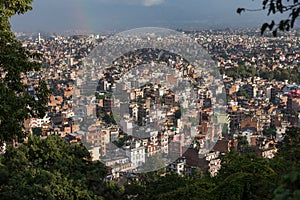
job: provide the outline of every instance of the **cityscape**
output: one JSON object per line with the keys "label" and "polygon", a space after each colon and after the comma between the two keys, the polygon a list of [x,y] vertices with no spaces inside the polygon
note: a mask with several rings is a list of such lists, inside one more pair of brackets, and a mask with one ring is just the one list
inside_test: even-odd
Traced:
{"label": "cityscape", "polygon": [[[167,167],[180,174],[189,174],[197,167],[211,172],[213,176],[221,168],[219,154],[230,152],[231,147],[239,151],[244,150],[238,144],[238,137],[245,137],[250,146],[263,158],[273,158],[277,151],[276,144],[282,140],[288,127],[300,125],[298,112],[300,108],[298,77],[300,55],[299,50],[299,33],[292,32],[281,38],[259,37],[259,30],[225,30],[223,31],[197,31],[184,33],[208,51],[221,73],[222,84],[213,86],[217,96],[226,90],[225,100],[228,106],[223,115],[213,116],[212,107],[213,97],[212,90],[192,71],[195,71],[189,63],[185,63],[178,55],[153,49],[139,49],[121,57],[101,74],[101,68],[97,66],[98,71],[88,70],[85,57],[103,41],[107,39],[107,35],[55,36],[44,38],[39,34],[25,37],[22,42],[24,47],[44,55],[43,66],[41,72],[28,74],[26,81],[33,86],[38,76],[45,76],[53,93],[49,99],[47,116],[41,119],[33,118],[25,122],[26,131],[44,137],[55,134],[71,142],[82,142],[88,146],[94,160],[100,160],[110,167],[113,177],[119,177],[119,172],[137,172],[147,158],[159,153],[166,153],[171,156],[169,150],[178,142],[182,147],[174,152],[176,160]],[[195,92],[191,98],[183,92],[192,92],[188,89],[174,91],[170,90],[171,85],[184,85],[183,81],[189,77],[197,81],[199,85],[191,84]],[[175,67],[179,71],[177,75],[167,74],[164,78],[157,75],[164,69],[162,65]],[[179,102],[175,92],[188,99]],[[189,132],[187,138],[179,135],[184,129]],[[190,158],[193,151],[198,152],[197,158]],[[81,94],[90,92],[94,95],[81,96]],[[195,103],[196,107],[191,107],[190,99]],[[129,67],[145,66],[136,70]],[[83,120],[86,127],[79,127]],[[142,81],[135,79],[142,76]],[[209,146],[208,141],[212,142],[213,146]],[[140,129],[145,126],[149,129]],[[126,80],[125,84],[120,79]]]}
{"label": "cityscape", "polygon": [[[209,2],[157,0],[112,1],[101,0],[84,3],[79,0],[45,3],[31,0],[25,1],[11,0],[0,3],[0,199],[150,199],[201,199],[205,200],[226,199],[230,200],[249,199],[300,199],[300,37],[298,17],[300,12],[299,1],[266,0],[261,2]],[[225,12],[233,10],[237,16]]]}

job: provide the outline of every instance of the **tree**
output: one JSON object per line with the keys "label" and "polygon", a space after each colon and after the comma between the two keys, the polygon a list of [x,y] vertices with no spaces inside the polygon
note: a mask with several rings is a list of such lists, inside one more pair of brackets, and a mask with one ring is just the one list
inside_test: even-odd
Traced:
{"label": "tree", "polygon": [[108,190],[109,186],[103,180],[106,174],[106,169],[102,163],[89,161],[90,155],[83,145],[75,144],[70,144],[57,136],[50,136],[46,139],[42,139],[34,136],[30,136],[27,143],[24,143],[17,148],[9,146],[5,154],[1,157],[0,164],[0,175],[1,179],[0,186],[0,193],[1,199],[102,199],[103,191]]}
{"label": "tree", "polygon": [[181,111],[180,107],[179,109],[175,111],[175,119],[180,119],[182,114]]}
{"label": "tree", "polygon": [[226,156],[222,158],[222,166],[219,174],[215,177],[217,185],[213,190],[213,193],[215,193],[215,199],[272,199],[272,192],[271,192],[275,185],[273,181],[276,176],[275,170],[271,168],[268,160],[258,157],[254,154],[240,154],[236,152],[229,152]]}
{"label": "tree", "polygon": [[241,89],[235,94],[238,96],[243,96],[247,99],[249,99],[249,95],[245,90]]}
{"label": "tree", "polygon": [[[135,183],[129,184],[125,186],[125,193],[126,197],[123,199],[128,199],[127,196],[136,196],[136,199],[172,199],[175,193],[179,194],[178,189],[186,194],[180,193],[183,195],[188,196],[185,186],[191,184],[186,177],[180,176],[174,172],[168,173],[164,176],[159,175],[159,173],[155,172],[150,172],[148,173],[141,174],[141,179],[140,183]],[[184,199],[181,195],[179,199]]]}
{"label": "tree", "polygon": [[287,162],[288,161],[292,163],[299,163],[300,157],[300,128],[294,127],[292,127],[287,130],[283,141],[280,143],[279,148],[279,156],[284,158],[286,161]]}
{"label": "tree", "polygon": [[9,1],[1,1],[0,4],[0,103],[1,101],[0,110],[0,145],[7,141],[11,141],[17,138],[20,140],[25,137],[25,135],[22,129],[23,120],[32,117],[43,117],[45,114],[49,91],[45,82],[40,80],[38,86],[34,87],[34,95],[31,95],[28,91],[29,85],[25,84],[24,81],[28,72],[33,71],[37,72],[40,68],[41,64],[37,61],[40,59],[40,55],[30,52],[23,48],[21,42],[17,40],[13,33],[11,32],[9,20],[14,14],[23,14],[32,8],[30,5],[34,0],[11,0]]}
{"label": "tree", "polygon": [[[176,198],[185,199],[231,199],[279,199],[300,199],[300,164],[299,160],[300,150],[299,146],[300,142],[300,128],[290,128],[286,133],[284,140],[279,146],[279,153],[271,160],[259,157],[254,153],[245,152],[241,153],[232,151],[221,157],[222,163],[221,168],[217,176],[212,177],[205,173],[199,172],[193,176],[189,177],[183,177],[176,174],[166,174],[166,176],[159,176],[153,172],[141,175],[141,182],[135,183],[125,186],[125,199],[130,196],[139,199],[172,199]],[[240,138],[240,142],[244,145],[248,144],[245,138]]]}
{"label": "tree", "polygon": [[104,112],[103,115],[103,117],[101,118],[105,124],[112,124],[116,125],[117,124],[115,120],[112,112],[108,113]]}
{"label": "tree", "polygon": [[238,136],[237,139],[238,141],[237,150],[242,153],[248,153],[249,148],[248,150],[249,146],[250,147],[246,136]]}
{"label": "tree", "polygon": [[279,146],[279,150],[278,154],[274,159],[272,163],[277,170],[277,173],[280,175],[276,181],[277,182],[277,186],[274,192],[275,199],[299,199],[300,197],[300,160],[299,162],[300,156],[300,128],[292,127],[287,130],[283,141]]}
{"label": "tree", "polygon": [[240,8],[237,9],[237,13],[241,14],[242,12],[249,11],[267,11],[267,15],[274,15],[279,13],[283,15],[287,14],[287,18],[285,19],[280,20],[279,23],[278,23],[273,20],[269,23],[266,23],[262,24],[261,29],[261,34],[263,34],[268,28],[271,32],[272,30],[273,37],[277,35],[278,30],[283,31],[288,31],[294,27],[296,21],[299,16],[300,10],[300,2],[297,0],[263,0],[262,3],[262,8],[258,9],[254,9]]}
{"label": "tree", "polygon": [[264,129],[263,131],[263,135],[268,137],[271,138],[275,138],[276,136],[276,128],[275,127],[271,127],[267,129]]}

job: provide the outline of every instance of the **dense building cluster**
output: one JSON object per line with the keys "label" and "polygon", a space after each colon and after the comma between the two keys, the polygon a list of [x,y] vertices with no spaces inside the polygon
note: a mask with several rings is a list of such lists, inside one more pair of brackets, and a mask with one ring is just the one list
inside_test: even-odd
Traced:
{"label": "dense building cluster", "polygon": [[[141,49],[124,55],[116,60],[101,73],[96,70],[87,75],[83,71],[85,57],[108,36],[91,35],[87,36],[54,36],[43,39],[39,37],[27,37],[23,42],[23,46],[32,51],[43,54],[43,67],[40,73],[33,72],[24,77],[24,81],[31,86],[29,90],[34,96],[34,89],[39,77],[45,78],[53,92],[49,99],[47,116],[42,119],[30,119],[25,121],[25,128],[28,132],[45,137],[52,134],[59,135],[70,142],[84,142],[95,160],[100,160],[112,168],[111,173],[116,177],[120,171],[132,172],[139,168],[152,156],[162,152],[168,154],[172,152],[170,148],[176,149],[179,159],[169,165],[169,169],[181,174],[191,174],[193,170],[198,167],[210,171],[214,176],[220,167],[219,155],[233,150],[240,151],[255,150],[261,157],[272,158],[277,151],[276,144],[283,139],[287,126],[299,126],[300,97],[299,74],[300,53],[299,49],[300,37],[298,32],[291,32],[277,38],[265,37],[260,37],[258,31],[199,31],[186,33],[209,52],[222,74],[222,84],[213,86],[214,91],[208,90],[209,78],[202,74],[196,74],[192,65],[176,54],[156,49]],[[188,93],[194,93],[193,101],[179,100],[175,93],[161,83],[147,83],[149,72],[140,70],[141,78],[146,80],[142,86],[133,81],[128,81],[131,86],[117,84],[125,78],[131,79],[128,73],[140,65],[151,65],[155,66],[160,64],[174,68],[180,76],[169,75],[165,77],[166,81],[174,85],[182,85],[184,80],[190,80],[192,91],[184,91]],[[227,101],[227,115],[214,116],[211,108],[217,95],[222,93],[223,83],[226,91]],[[115,106],[112,97],[112,91],[117,91],[119,101],[114,102],[129,112],[125,115],[119,116],[117,124],[113,110]],[[151,127],[161,127],[156,131],[149,131],[148,137],[137,137],[134,129],[149,125]],[[199,108],[196,114],[187,111],[190,121],[182,121],[183,110],[194,104]],[[82,95],[94,86],[94,93],[91,97]],[[211,151],[206,151],[208,140],[215,144]],[[184,131],[192,132],[194,137],[184,138]],[[186,149],[176,146],[176,143],[187,147]],[[112,148],[112,142],[121,148]],[[86,84],[88,78],[93,86]],[[216,119],[222,127],[215,125]],[[197,130],[187,130],[195,126]]]}

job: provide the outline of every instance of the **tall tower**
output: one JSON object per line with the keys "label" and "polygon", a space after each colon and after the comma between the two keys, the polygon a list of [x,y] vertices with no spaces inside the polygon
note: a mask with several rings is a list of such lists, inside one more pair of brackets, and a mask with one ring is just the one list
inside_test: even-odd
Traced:
{"label": "tall tower", "polygon": [[40,45],[42,38],[41,40],[41,35],[42,34],[38,33],[38,42]]}

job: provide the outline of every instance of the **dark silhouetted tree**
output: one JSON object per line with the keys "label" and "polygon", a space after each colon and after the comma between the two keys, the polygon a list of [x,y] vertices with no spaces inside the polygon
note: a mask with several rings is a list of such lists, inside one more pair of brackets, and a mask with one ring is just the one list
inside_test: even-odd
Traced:
{"label": "dark silhouetted tree", "polygon": [[297,0],[262,0],[262,8],[256,9],[239,8],[237,9],[237,13],[241,14],[242,12],[249,11],[266,11],[268,16],[270,15],[274,15],[279,13],[283,15],[284,17],[278,23],[273,20],[269,23],[266,23],[262,24],[261,29],[261,34],[263,34],[268,28],[271,32],[272,30],[273,37],[277,35],[278,30],[283,31],[288,31],[295,27],[295,23],[296,21],[299,16],[300,10],[300,2]]}

